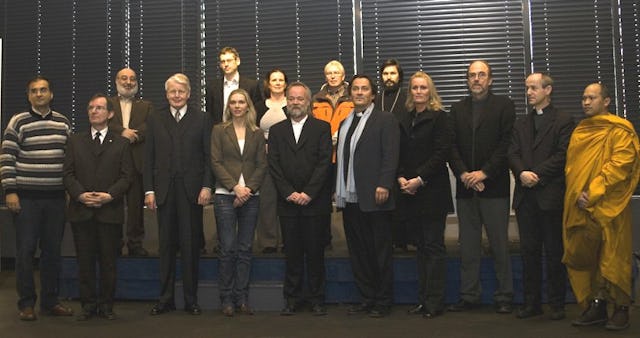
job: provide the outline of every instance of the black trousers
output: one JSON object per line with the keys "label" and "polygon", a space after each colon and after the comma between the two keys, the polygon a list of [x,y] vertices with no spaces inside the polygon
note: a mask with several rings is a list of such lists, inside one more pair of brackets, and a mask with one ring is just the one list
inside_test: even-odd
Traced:
{"label": "black trousers", "polygon": [[185,307],[197,304],[197,293],[201,239],[203,210],[202,206],[190,202],[181,179],[176,177],[170,184],[169,191],[165,203],[158,206],[159,249],[161,293],[159,301],[163,303],[174,304],[174,290],[176,275],[176,259],[178,248],[180,251],[180,255]]}
{"label": "black trousers", "polygon": [[446,274],[446,262],[447,258],[446,249],[444,242],[444,235],[447,213],[445,212],[439,215],[417,215],[410,218],[411,222],[416,225],[417,259],[418,283],[418,297],[419,303],[423,305],[431,312],[438,312],[444,309]]}
{"label": "black trousers", "polygon": [[519,227],[521,251],[523,266],[523,277],[524,303],[535,306],[541,305],[542,275],[542,267],[543,247],[546,267],[548,303],[554,307],[564,307],[566,288],[566,270],[561,261],[563,254],[562,227],[562,210],[541,210],[533,194],[526,194],[524,199],[516,209],[516,215]]}
{"label": "black trousers", "polygon": [[[325,269],[324,254],[326,227],[326,215],[308,216],[297,215],[299,216],[280,216],[281,231],[283,238],[286,261],[286,270],[283,291],[284,297],[289,304],[300,303],[304,298],[313,304],[323,304],[325,299]],[[305,265],[306,265],[308,285],[306,298],[304,294],[304,279]]]}
{"label": "black trousers", "polygon": [[392,211],[362,212],[358,204],[348,203],[343,211],[343,223],[353,272],[357,287],[361,295],[363,303],[372,306],[390,307],[393,302],[393,276],[391,231]]}
{"label": "black trousers", "polygon": [[145,234],[143,214],[144,198],[144,194],[142,184],[142,174],[135,172],[132,179],[131,184],[126,194],[127,212],[126,228],[127,246],[131,249],[142,246],[142,242]]}
{"label": "black trousers", "polygon": [[[81,304],[85,311],[94,312],[98,310],[105,311],[112,310],[116,283],[116,262],[120,247],[120,232],[123,224],[104,223],[91,220],[86,222],[71,223],[74,239],[79,275],[79,288]],[[100,281],[98,285],[96,274],[96,262],[101,269],[99,273]]]}

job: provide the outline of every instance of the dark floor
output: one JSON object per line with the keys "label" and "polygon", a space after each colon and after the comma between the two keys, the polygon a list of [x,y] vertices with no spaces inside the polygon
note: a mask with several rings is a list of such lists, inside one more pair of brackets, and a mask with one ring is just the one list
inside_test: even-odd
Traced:
{"label": "dark floor", "polygon": [[[147,315],[153,303],[131,301],[117,302],[115,310],[119,318],[112,322],[96,319],[81,323],[72,318],[58,318],[42,316],[35,322],[22,322],[17,318],[15,287],[15,274],[11,271],[2,271],[0,277],[0,337],[70,337],[94,338],[105,337],[322,337],[519,337],[551,338],[558,337],[640,337],[640,308],[636,307],[631,310],[632,327],[623,332],[608,332],[602,327],[574,328],[569,322],[580,313],[579,307],[574,304],[567,306],[568,318],[562,321],[549,321],[544,316],[521,321],[512,315],[496,315],[489,306],[469,313],[449,313],[431,320],[405,314],[409,306],[395,306],[389,318],[373,319],[363,316],[346,316],[346,305],[332,305],[328,307],[329,315],[325,317],[314,317],[309,313],[300,313],[292,317],[281,317],[278,312],[260,312],[253,316],[223,317],[219,312],[206,311],[200,316],[192,316],[180,311],[156,317]],[[78,301],[65,302],[77,311],[79,307]]]}

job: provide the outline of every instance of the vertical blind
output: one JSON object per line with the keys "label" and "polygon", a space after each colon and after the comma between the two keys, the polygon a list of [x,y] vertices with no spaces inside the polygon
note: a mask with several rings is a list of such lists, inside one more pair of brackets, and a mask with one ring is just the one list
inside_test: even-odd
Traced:
{"label": "vertical blind", "polygon": [[[637,0],[593,0],[580,3],[552,0],[451,1],[361,0],[356,7],[354,0],[94,0],[90,1],[64,0],[1,1],[0,33],[4,42],[2,129],[13,113],[28,107],[25,91],[25,81],[38,73],[51,78],[55,97],[53,107],[70,117],[76,130],[87,128],[86,101],[96,91],[115,93],[113,82],[117,70],[127,65],[138,71],[141,94],[159,107],[165,104],[163,84],[167,77],[176,72],[185,72],[192,80],[192,104],[204,107],[204,88],[208,82],[220,76],[217,59],[218,49],[228,45],[238,48],[242,58],[241,73],[260,79],[273,67],[283,67],[291,80],[304,80],[315,92],[324,81],[323,66],[332,59],[342,61],[349,78],[355,71],[355,64],[363,66],[358,71],[378,77],[378,64],[387,58],[397,57],[405,68],[405,77],[420,69],[432,75],[447,107],[467,93],[464,74],[470,59],[483,58],[490,62],[494,70],[493,92],[510,96],[517,104],[519,113],[524,113],[525,104],[523,79],[530,69],[549,72],[555,79],[554,102],[561,108],[581,116],[580,97],[585,84],[602,80],[615,90],[617,113],[639,125],[639,77],[640,58]],[[355,48],[362,48],[362,60],[354,60]],[[362,32],[354,31],[355,22],[362,24]]]}

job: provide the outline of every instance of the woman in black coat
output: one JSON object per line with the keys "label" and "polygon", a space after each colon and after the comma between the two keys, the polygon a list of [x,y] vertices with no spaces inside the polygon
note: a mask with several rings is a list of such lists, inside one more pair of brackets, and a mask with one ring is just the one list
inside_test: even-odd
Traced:
{"label": "woman in black coat", "polygon": [[414,225],[417,248],[417,267],[419,278],[418,294],[419,302],[409,313],[422,315],[428,319],[442,314],[444,309],[444,296],[446,273],[446,249],[444,243],[444,232],[448,213],[453,210],[453,205],[447,163],[452,137],[446,113],[442,108],[442,103],[432,80],[426,73],[418,71],[410,78],[406,106],[407,110],[398,116],[401,128],[401,136],[400,159],[398,173],[398,181],[401,193],[398,199],[398,213],[401,220]]}

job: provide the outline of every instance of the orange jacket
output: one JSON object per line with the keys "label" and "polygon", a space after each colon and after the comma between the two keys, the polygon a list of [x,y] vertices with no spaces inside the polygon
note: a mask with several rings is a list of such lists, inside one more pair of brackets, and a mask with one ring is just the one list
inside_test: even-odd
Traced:
{"label": "orange jacket", "polygon": [[318,119],[328,122],[330,124],[332,137],[334,141],[333,157],[333,161],[335,164],[335,154],[336,150],[335,146],[335,142],[340,124],[351,112],[354,108],[353,102],[346,96],[340,97],[337,102],[335,109],[330,100],[325,97],[323,91],[314,96],[313,105],[313,116]]}

